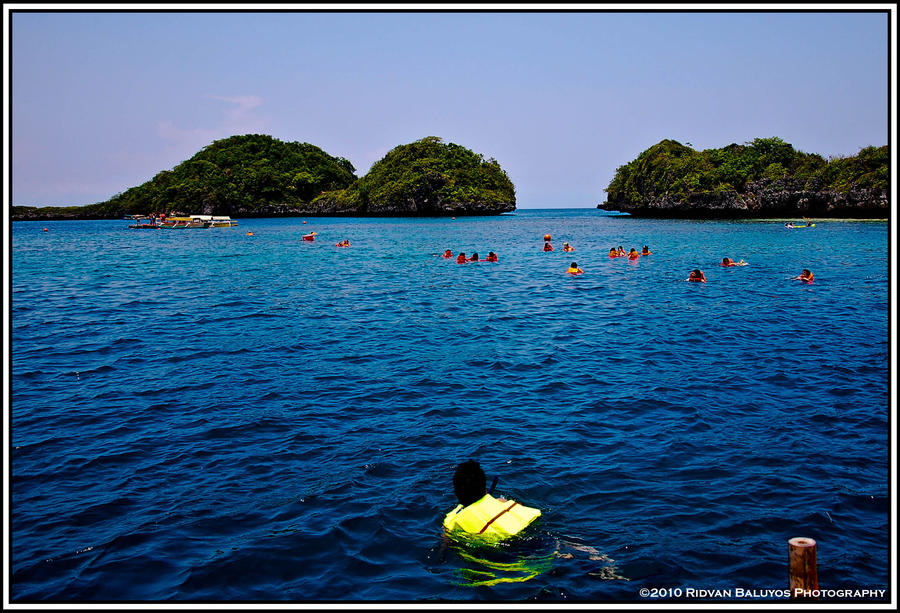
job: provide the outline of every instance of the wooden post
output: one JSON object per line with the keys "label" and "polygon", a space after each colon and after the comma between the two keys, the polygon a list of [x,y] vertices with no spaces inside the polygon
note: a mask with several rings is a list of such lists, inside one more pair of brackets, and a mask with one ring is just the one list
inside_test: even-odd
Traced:
{"label": "wooden post", "polygon": [[810,538],[797,537],[789,540],[789,554],[790,588],[791,598],[808,600],[815,599],[810,595],[804,595],[805,592],[819,589],[817,576],[816,541]]}

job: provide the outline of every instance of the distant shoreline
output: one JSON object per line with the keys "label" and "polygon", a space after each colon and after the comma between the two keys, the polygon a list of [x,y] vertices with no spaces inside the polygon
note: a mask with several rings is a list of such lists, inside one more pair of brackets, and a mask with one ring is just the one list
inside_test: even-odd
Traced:
{"label": "distant shoreline", "polygon": [[[493,218],[513,215],[526,212],[596,211],[595,207],[569,207],[567,208],[543,208],[523,209],[499,214],[481,215],[429,216],[377,215],[307,215],[271,216],[248,216],[234,219],[318,219],[323,218],[356,219],[442,219],[481,217]],[[606,211],[598,211],[599,216],[637,219],[642,220],[675,221],[711,221],[784,223],[806,219],[800,216],[788,217],[741,217],[737,218],[727,217],[718,218],[694,217],[651,217]],[[120,218],[74,217],[19,218],[11,216],[11,221],[15,223],[29,222],[36,223],[49,223],[63,221],[128,221]],[[814,223],[839,222],[888,222],[890,217],[857,218],[853,217],[808,217]]]}

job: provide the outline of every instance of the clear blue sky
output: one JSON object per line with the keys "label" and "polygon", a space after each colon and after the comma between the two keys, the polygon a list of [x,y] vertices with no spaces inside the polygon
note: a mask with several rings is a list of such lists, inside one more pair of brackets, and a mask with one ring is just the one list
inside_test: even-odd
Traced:
{"label": "clear blue sky", "polygon": [[888,59],[891,46],[888,13],[836,12],[644,12],[636,4],[632,12],[210,13],[11,13],[11,55],[7,60],[11,105],[12,205],[79,205],[102,201],[177,165],[214,140],[238,134],[265,133],[285,141],[309,142],[353,162],[360,177],[391,148],[433,134],[497,160],[515,183],[519,208],[592,207],[606,199],[604,190],[618,167],[666,137],[703,150],[775,135],[802,151],[830,156],[856,154],[863,146],[888,144],[893,91],[889,91]]}

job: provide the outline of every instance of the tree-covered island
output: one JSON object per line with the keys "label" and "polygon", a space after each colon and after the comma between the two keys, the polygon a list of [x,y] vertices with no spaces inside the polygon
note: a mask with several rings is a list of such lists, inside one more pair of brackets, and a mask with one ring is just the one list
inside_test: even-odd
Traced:
{"label": "tree-covered island", "polygon": [[732,144],[724,148],[699,151],[673,140],[664,140],[641,153],[636,159],[618,168],[607,189],[607,201],[597,206],[603,210],[626,212],[634,216],[669,218],[759,218],[767,217],[887,218],[889,209],[889,151],[887,146],[862,148],[856,156],[826,159],[819,155],[800,152],[778,137],[756,139],[743,145]]}
{"label": "tree-covered island", "polygon": [[84,206],[58,207],[37,207],[15,206],[11,208],[12,220],[85,219],[114,219],[129,215],[144,215],[152,213],[228,215],[238,217],[304,216],[309,215],[392,216],[487,215],[515,210],[515,190],[511,181],[495,160],[489,160],[461,146],[431,136],[394,148],[362,178],[357,178],[353,165],[346,159],[330,155],[318,147],[307,143],[283,142],[270,136],[255,134],[231,137],[214,142],[172,169],[160,172],[150,180],[114,196],[107,201]]}

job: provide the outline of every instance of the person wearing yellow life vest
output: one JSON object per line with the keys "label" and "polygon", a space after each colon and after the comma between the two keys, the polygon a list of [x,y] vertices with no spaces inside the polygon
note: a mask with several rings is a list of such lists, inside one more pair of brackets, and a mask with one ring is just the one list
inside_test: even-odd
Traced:
{"label": "person wearing yellow life vest", "polygon": [[453,478],[454,488],[459,504],[445,516],[443,526],[447,532],[459,532],[491,538],[502,539],[517,534],[541,515],[540,510],[525,506],[515,501],[502,498],[494,498],[486,489],[486,477],[479,463],[469,459],[458,466]]}

